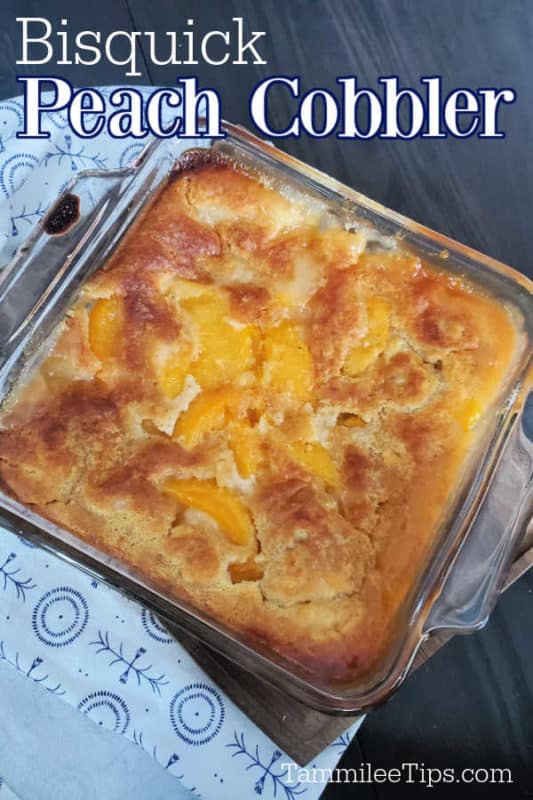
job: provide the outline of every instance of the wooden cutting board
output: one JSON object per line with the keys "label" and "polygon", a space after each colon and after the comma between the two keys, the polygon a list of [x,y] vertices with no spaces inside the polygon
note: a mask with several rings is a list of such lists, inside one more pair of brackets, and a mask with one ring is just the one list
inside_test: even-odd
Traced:
{"label": "wooden cutting board", "polygon": [[[311,709],[276,689],[266,684],[179,629],[175,627],[172,632],[204,670],[239,707],[277,744],[300,765],[307,764],[357,720],[357,716],[332,716]],[[533,526],[530,526],[522,542],[504,586],[504,591],[533,565]],[[451,634],[434,634],[422,645],[411,669],[415,670],[446,643],[451,638]]]}

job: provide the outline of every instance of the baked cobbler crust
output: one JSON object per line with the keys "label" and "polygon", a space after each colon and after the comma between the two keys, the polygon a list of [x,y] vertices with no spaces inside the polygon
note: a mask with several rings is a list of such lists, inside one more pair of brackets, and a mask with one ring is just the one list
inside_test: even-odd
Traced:
{"label": "baked cobbler crust", "polygon": [[127,565],[171,595],[185,599],[241,634],[254,636],[324,680],[344,680],[373,666],[393,634],[395,616],[421,570],[463,468],[465,459],[514,357],[518,330],[507,309],[466,282],[427,265],[407,251],[366,248],[365,236],[336,227],[322,208],[282,194],[228,163],[206,161],[181,170],[167,185],[108,262],[93,275],[66,316],[49,356],[10,400],[1,418],[0,473],[3,483],[21,501]]}

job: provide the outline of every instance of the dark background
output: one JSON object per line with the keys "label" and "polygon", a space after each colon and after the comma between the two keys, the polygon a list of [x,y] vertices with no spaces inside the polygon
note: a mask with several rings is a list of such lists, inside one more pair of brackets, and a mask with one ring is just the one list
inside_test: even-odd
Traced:
{"label": "dark background", "polygon": [[[221,95],[224,118],[250,126],[247,101],[256,83],[271,75],[301,76],[302,92],[319,86],[334,90],[336,76],[357,75],[359,85],[376,89],[378,76],[399,75],[401,85],[420,89],[420,76],[442,75],[445,92],[462,87],[511,87],[517,92],[517,102],[501,108],[500,125],[507,137],[501,140],[455,139],[400,141],[341,141],[333,137],[318,141],[307,137],[277,141],[276,145],[391,207],[532,275],[530,232],[533,201],[533,0],[254,0],[92,0],[78,4],[61,0],[3,0],[0,13],[0,99],[20,93],[15,74],[58,74],[77,85],[124,84],[136,81],[123,77],[124,69],[104,63],[91,67],[15,67],[21,43],[15,16],[47,16],[57,28],[62,17],[67,17],[71,34],[84,29],[99,29],[104,35],[115,30],[185,30],[187,18],[195,18],[197,32],[231,29],[231,17],[244,16],[246,30],[268,31],[257,47],[269,64],[262,66],[155,67],[139,59],[144,73],[137,83],[174,86],[177,77],[196,73],[200,86],[216,88]],[[487,628],[479,634],[454,640],[413,676],[387,705],[372,713],[340,765],[355,766],[368,761],[375,767],[398,767],[407,760],[435,767],[510,767],[514,775],[513,786],[451,786],[431,789],[430,797],[524,797],[533,796],[533,644],[531,622],[533,575],[523,577],[501,600]],[[358,798],[420,797],[429,791],[420,785],[329,786],[325,799]],[[295,109],[280,91],[278,107],[272,109],[271,124],[286,125]]]}

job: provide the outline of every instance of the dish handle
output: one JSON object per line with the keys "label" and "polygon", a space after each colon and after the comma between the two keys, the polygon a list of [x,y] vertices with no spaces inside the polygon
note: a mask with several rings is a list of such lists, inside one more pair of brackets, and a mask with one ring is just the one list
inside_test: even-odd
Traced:
{"label": "dish handle", "polygon": [[110,170],[87,170],[78,173],[68,185],[0,274],[0,393],[7,378],[13,380],[12,365],[27,361],[26,338],[33,329],[39,329],[41,339],[46,337],[90,272],[103,262],[139,209],[159,186],[162,176],[168,173],[175,158],[162,139],[148,144],[135,162],[127,167]]}
{"label": "dish handle", "polygon": [[445,630],[457,633],[467,633],[480,629],[485,625],[501,591],[508,571],[533,514],[533,392],[531,392],[514,422],[503,448],[497,470],[464,542],[445,580],[442,590],[433,605],[423,627],[423,636]]}

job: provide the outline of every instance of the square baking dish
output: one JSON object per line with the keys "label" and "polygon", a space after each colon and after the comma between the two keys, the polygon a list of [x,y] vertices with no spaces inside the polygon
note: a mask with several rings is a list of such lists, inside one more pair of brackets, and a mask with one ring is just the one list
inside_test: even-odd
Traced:
{"label": "square baking dish", "polygon": [[[313,678],[300,666],[280,656],[260,642],[235,633],[187,603],[172,598],[124,566],[0,491],[1,522],[140,600],[157,613],[188,630],[236,662],[312,706],[328,712],[360,712],[384,700],[403,679],[422,641],[437,629],[450,629],[466,632],[482,627],[497,597],[515,549],[531,515],[533,447],[526,426],[525,405],[530,388],[533,329],[533,301],[530,281],[515,271],[404,218],[284,154],[240,128],[225,123],[225,139],[197,141],[195,147],[209,149],[264,177],[270,185],[320,203],[343,228],[364,232],[370,247],[408,249],[439,269],[462,276],[513,309],[522,334],[520,352],[502,385],[492,419],[478,438],[423,570],[403,604],[389,648],[374,669],[348,684],[328,684]],[[0,403],[5,400],[13,388],[46,354],[53,332],[88,277],[105,262],[120,240],[165,181],[192,143],[158,140],[148,145],[138,160],[128,168],[111,171],[89,171],[79,174],[20,250],[0,278]]]}

